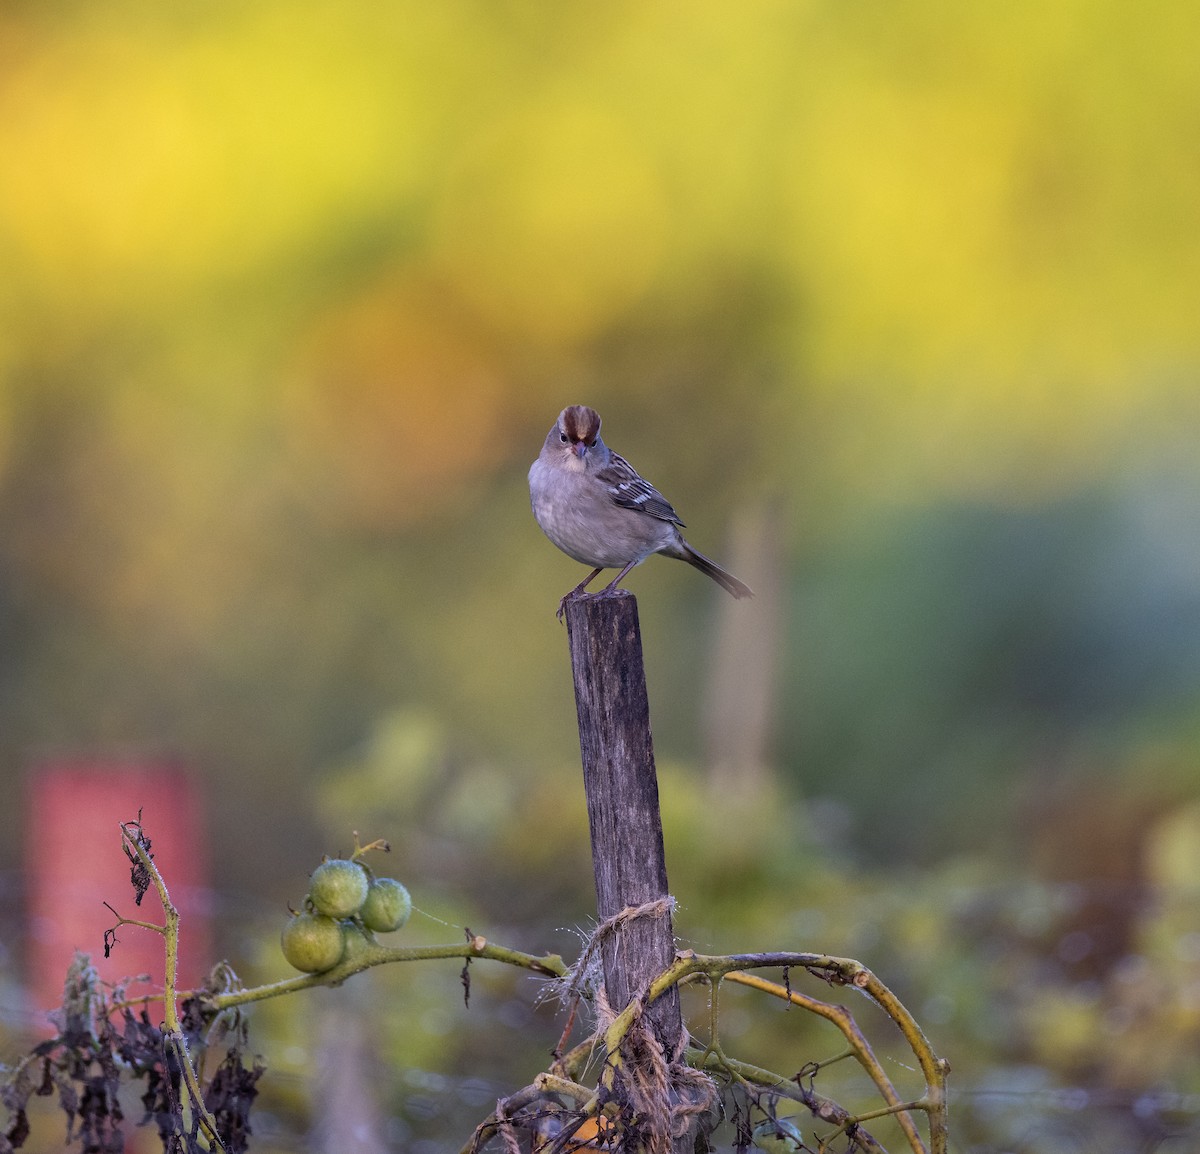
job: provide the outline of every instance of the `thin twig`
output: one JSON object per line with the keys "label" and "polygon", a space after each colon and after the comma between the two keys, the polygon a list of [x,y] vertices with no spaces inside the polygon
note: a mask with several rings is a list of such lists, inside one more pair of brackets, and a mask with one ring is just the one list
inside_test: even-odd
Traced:
{"label": "thin twig", "polygon": [[[163,878],[146,847],[139,821],[120,824],[127,853],[136,858],[150,876],[164,911],[165,921],[161,927],[146,923],[136,923],[163,935],[165,947],[164,987],[163,997],[164,1015],[164,1042],[175,1050],[198,1124],[215,1148],[223,1152],[225,1147],[218,1133],[216,1121],[205,1105],[203,1095],[189,1053],[178,1010],[177,997],[177,975],[180,915],[171,899]],[[130,919],[120,919],[126,924],[130,924]]]}

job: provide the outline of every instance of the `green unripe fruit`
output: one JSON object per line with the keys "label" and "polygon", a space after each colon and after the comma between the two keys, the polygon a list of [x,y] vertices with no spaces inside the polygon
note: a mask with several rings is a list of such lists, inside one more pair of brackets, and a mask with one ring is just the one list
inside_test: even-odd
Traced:
{"label": "green unripe fruit", "polygon": [[331,918],[344,918],[356,914],[367,897],[369,885],[367,874],[357,862],[341,859],[332,859],[321,864],[311,875],[309,897],[316,911]]}
{"label": "green unripe fruit", "polygon": [[370,947],[371,943],[365,933],[362,925],[356,919],[348,919],[341,922],[344,931],[345,941],[345,949],[342,960],[347,962],[355,960],[362,952]]}
{"label": "green unripe fruit", "polygon": [[373,932],[391,932],[399,929],[408,921],[412,907],[411,898],[405,886],[392,878],[376,878],[370,884],[368,893],[359,913],[363,924]]}
{"label": "green unripe fruit", "polygon": [[341,924],[335,920],[318,914],[300,913],[292,918],[285,926],[281,935],[281,947],[285,958],[294,968],[307,973],[317,973],[330,969],[341,960],[345,947],[345,933]]}

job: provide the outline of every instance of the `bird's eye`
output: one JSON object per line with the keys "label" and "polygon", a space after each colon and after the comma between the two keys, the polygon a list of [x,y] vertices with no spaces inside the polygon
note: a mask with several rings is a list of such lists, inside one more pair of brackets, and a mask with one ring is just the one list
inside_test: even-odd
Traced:
{"label": "bird's eye", "polygon": [[560,433],[560,441],[565,444],[567,443],[569,439],[566,433]]}
{"label": "bird's eye", "polygon": [[596,443],[596,439],[594,438],[587,442],[587,447],[595,447]]}

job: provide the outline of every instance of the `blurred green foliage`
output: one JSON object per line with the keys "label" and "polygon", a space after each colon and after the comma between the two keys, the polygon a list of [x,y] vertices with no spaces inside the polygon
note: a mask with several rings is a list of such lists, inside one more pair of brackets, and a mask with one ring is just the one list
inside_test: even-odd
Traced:
{"label": "blurred green foliage", "polygon": [[[220,887],[281,903],[328,843],[371,819],[400,845],[415,895],[431,883],[453,919],[527,933],[588,918],[587,859],[565,642],[551,609],[581,573],[540,538],[527,511],[524,472],[560,407],[585,400],[604,412],[606,437],[678,505],[698,546],[727,559],[726,538],[765,509],[779,563],[777,670],[768,780],[748,790],[736,822],[706,820],[742,802],[712,792],[699,730],[717,603],[690,571],[654,559],[631,579],[640,599],[682,934],[768,947],[788,921],[807,947],[859,953],[873,967],[911,966],[915,998],[944,1012],[957,1070],[1024,1066],[1124,1091],[1156,1041],[1171,1085],[1194,1094],[1195,919],[1178,885],[1160,891],[1150,861],[1193,852],[1200,675],[1196,434],[1200,419],[1200,170],[1195,161],[1197,12],[1167,1],[986,5],[799,2],[542,5],[525,2],[210,4],[194,9],[118,0],[105,5],[8,3],[0,15],[0,761],[12,776],[42,752],[135,750],[178,754],[210,783]],[[1022,919],[1089,885],[1100,894],[1030,936]],[[21,811],[0,809],[6,867],[15,866]],[[1140,958],[1164,994],[1145,1006],[1131,995]],[[1112,895],[1124,914],[1106,930],[1087,921]],[[969,932],[979,903],[1009,929]]]}

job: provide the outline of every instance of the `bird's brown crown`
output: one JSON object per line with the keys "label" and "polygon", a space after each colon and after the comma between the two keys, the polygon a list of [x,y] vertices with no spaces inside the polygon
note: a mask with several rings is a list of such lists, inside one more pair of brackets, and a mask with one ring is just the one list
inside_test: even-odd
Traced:
{"label": "bird's brown crown", "polygon": [[582,405],[572,405],[563,410],[559,418],[559,426],[572,442],[590,443],[599,436],[601,421],[600,415],[592,408]]}

